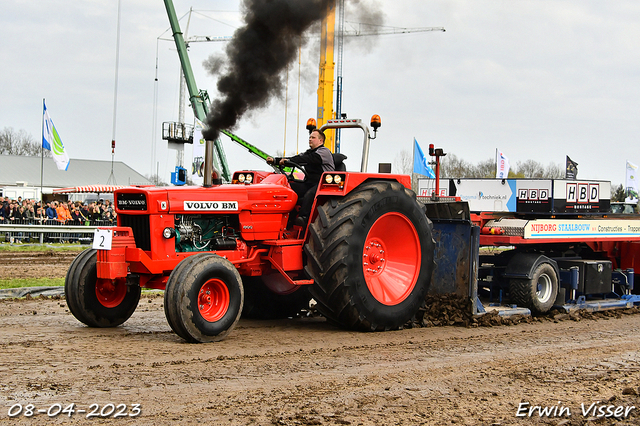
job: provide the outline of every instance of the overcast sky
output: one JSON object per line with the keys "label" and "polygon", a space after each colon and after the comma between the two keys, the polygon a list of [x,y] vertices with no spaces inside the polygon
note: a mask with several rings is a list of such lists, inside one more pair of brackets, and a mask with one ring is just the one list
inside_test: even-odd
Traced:
{"label": "overcast sky", "polygon": [[[376,2],[361,0],[359,8],[382,11],[386,25],[398,27],[446,27],[446,33],[430,32],[351,39],[345,46],[343,112],[367,122],[373,113],[382,116],[382,126],[370,149],[369,171],[376,171],[378,162],[393,162],[401,150],[411,151],[414,136],[425,150],[430,142],[473,164],[494,157],[496,148],[503,151],[512,164],[530,159],[546,164],[551,162],[564,165],[566,154],[579,164],[579,178],[609,180],[614,184],[624,183],[626,159],[640,165],[640,48],[640,2],[625,0],[610,2],[587,0],[400,0]],[[0,18],[1,58],[0,127],[24,130],[40,141],[43,98],[73,163],[73,158],[110,160],[113,125],[117,16],[117,0],[5,0]],[[158,171],[167,182],[176,163],[176,155],[161,138],[161,122],[178,120],[179,63],[173,42],[158,39],[171,37],[164,3],[157,0],[122,0],[121,9],[120,53],[116,124],[116,161],[123,161],[144,175]],[[306,119],[315,115],[319,51],[311,47],[302,54],[301,92],[298,97],[298,64],[290,69],[286,122],[284,99],[275,99],[267,110],[257,111],[242,120],[233,132],[271,154],[284,149],[286,132],[286,154],[307,148]],[[173,0],[184,32],[190,7],[194,10],[187,35],[230,36],[241,23],[240,0]],[[202,61],[224,50],[224,43],[193,43],[189,51],[197,85],[215,97],[217,79],[206,72]],[[231,170],[268,167],[222,136]],[[359,169],[363,135],[354,130],[343,133],[343,150],[350,170]],[[352,12],[345,20],[357,22],[359,18]]]}

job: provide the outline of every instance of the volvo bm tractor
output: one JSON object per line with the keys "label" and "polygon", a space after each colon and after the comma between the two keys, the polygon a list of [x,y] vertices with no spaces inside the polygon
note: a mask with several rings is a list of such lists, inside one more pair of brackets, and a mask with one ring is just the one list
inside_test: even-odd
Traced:
{"label": "volvo bm tractor", "polygon": [[[354,119],[329,121],[322,129],[348,127],[363,129],[365,136],[360,172],[336,171],[324,173],[318,187],[309,224],[301,227],[294,224],[297,196],[289,184],[298,177],[294,163],[273,171],[242,171],[234,173],[231,183],[222,184],[210,175],[214,168],[205,157],[205,186],[161,187],[128,187],[114,192],[118,226],[96,230],[92,247],[79,254],[69,268],[65,282],[66,300],[72,315],[90,327],[113,327],[124,323],[135,311],[143,288],[164,290],[164,308],[167,321],[174,332],[188,342],[207,342],[221,340],[233,329],[242,315],[255,318],[280,318],[294,315],[315,299],[317,309],[329,322],[348,329],[373,331],[399,329],[424,305],[433,267],[432,224],[411,188],[410,177],[406,175],[366,173],[370,135],[368,126]],[[379,125],[379,116],[370,124],[375,132]]]}

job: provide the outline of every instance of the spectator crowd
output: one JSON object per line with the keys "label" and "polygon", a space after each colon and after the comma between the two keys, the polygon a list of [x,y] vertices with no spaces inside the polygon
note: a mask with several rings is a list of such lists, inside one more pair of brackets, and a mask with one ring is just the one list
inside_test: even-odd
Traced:
{"label": "spectator crowd", "polygon": [[116,213],[112,203],[108,200],[86,203],[87,202],[57,200],[46,202],[43,206],[40,200],[24,199],[20,196],[16,199],[0,196],[0,224],[13,224],[76,225],[99,226],[109,226],[116,225]]}

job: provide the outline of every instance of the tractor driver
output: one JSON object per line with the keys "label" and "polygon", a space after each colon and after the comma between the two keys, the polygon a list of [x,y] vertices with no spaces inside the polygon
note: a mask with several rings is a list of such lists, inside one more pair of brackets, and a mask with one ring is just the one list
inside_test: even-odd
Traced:
{"label": "tractor driver", "polygon": [[306,176],[304,181],[290,181],[291,188],[295,191],[298,196],[297,204],[301,206],[295,224],[305,226],[309,218],[318,185],[323,172],[336,170],[335,168],[332,154],[329,149],[324,146],[325,136],[323,132],[319,129],[315,129],[310,133],[309,140],[309,148],[306,152],[288,158],[268,157],[266,160],[268,164],[274,164],[284,165],[287,160],[305,167]]}

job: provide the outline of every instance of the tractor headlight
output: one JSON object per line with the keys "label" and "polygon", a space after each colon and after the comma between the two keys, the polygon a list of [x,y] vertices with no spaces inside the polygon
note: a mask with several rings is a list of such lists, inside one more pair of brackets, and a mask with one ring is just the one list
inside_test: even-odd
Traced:
{"label": "tractor headlight", "polygon": [[169,239],[175,237],[176,233],[175,229],[170,227],[168,227],[163,230],[163,236],[165,239]]}
{"label": "tractor headlight", "polygon": [[250,184],[253,180],[253,175],[251,174],[247,174],[245,179],[245,183],[246,183]]}
{"label": "tractor headlight", "polygon": [[343,180],[342,176],[338,174],[333,175],[329,174],[327,174],[324,179],[326,184],[333,184],[340,185]]}
{"label": "tractor headlight", "polygon": [[245,179],[245,175],[243,174],[239,174],[238,176],[238,180],[240,183],[244,183]]}

